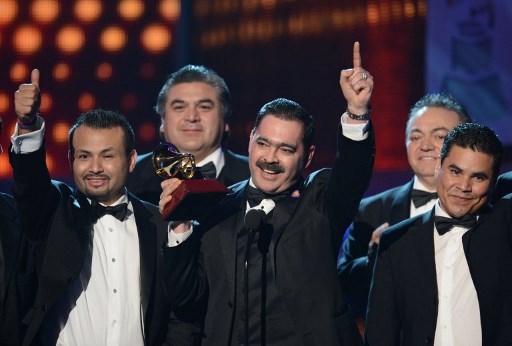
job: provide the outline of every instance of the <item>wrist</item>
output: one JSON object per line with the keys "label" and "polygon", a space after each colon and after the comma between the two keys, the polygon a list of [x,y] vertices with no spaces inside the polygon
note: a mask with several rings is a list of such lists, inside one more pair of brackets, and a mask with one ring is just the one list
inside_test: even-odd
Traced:
{"label": "wrist", "polygon": [[349,118],[360,121],[366,121],[370,120],[371,112],[371,108],[368,108],[366,112],[361,114],[362,113],[353,113],[347,108],[346,112]]}
{"label": "wrist", "polygon": [[[30,118],[29,119],[28,117],[28,121],[22,121],[19,117],[17,120],[18,129],[27,130],[32,130],[36,127],[37,123],[37,118],[38,114],[36,114],[36,115]],[[26,119],[27,119],[27,118],[23,118]]]}

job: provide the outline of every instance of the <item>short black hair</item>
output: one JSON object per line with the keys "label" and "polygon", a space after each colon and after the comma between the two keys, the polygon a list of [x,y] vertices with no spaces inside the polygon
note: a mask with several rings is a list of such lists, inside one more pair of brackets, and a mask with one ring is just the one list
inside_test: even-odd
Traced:
{"label": "short black hair", "polygon": [[471,123],[472,119],[464,105],[458,102],[452,95],[446,93],[440,92],[442,93],[430,93],[425,95],[414,104],[411,108],[409,112],[408,117],[406,128],[406,136],[408,136],[407,132],[409,128],[410,124],[412,120],[419,112],[425,108],[440,108],[457,113],[461,124],[466,123]]}
{"label": "short black hair", "polygon": [[110,129],[115,127],[119,127],[123,130],[124,136],[124,142],[126,155],[129,156],[131,152],[135,149],[135,137],[134,132],[130,124],[124,115],[110,110],[95,109],[82,113],[77,119],[69,131],[68,142],[69,149],[72,158],[74,156],[73,139],[74,133],[79,126],[86,126],[95,129]]}
{"label": "short black hair", "polygon": [[463,148],[468,148],[474,151],[487,154],[493,157],[493,180],[496,179],[500,171],[501,164],[503,153],[503,147],[502,143],[494,131],[492,131],[489,127],[474,123],[466,123],[457,126],[450,131],[446,137],[440,154],[441,166],[453,147],[456,146]]}
{"label": "short black hair", "polygon": [[304,108],[296,102],[294,101],[283,98],[279,98],[265,104],[259,111],[256,118],[253,130],[254,132],[258,127],[265,116],[270,115],[283,120],[296,121],[300,122],[304,128],[304,132],[302,141],[305,149],[305,154],[307,154],[309,148],[313,142],[315,129],[314,126],[314,117]]}
{"label": "short black hair", "polygon": [[221,103],[221,111],[224,119],[227,123],[232,114],[231,97],[230,92],[223,78],[222,78],[214,71],[204,66],[198,65],[187,65],[168,76],[158,95],[156,106],[153,108],[163,119],[165,115],[165,105],[167,101],[168,91],[170,88],[178,84],[187,83],[199,82],[207,84],[214,88],[218,96]]}

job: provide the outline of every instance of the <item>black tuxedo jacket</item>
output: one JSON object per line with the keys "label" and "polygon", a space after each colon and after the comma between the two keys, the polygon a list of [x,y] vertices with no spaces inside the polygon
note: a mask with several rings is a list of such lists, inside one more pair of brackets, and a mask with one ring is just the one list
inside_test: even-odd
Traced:
{"label": "black tuxedo jacket", "polygon": [[[437,319],[438,299],[433,235],[434,225],[432,211],[404,221],[388,229],[382,234],[372,281],[366,324],[365,342],[369,345],[418,345],[433,344]],[[479,301],[483,345],[512,345],[512,195],[500,201],[492,210],[487,208],[483,209],[476,226],[464,234],[462,240],[466,258]]]}
{"label": "black tuxedo jacket", "polygon": [[0,345],[17,345],[21,344],[22,329],[21,322],[23,315],[27,312],[31,305],[33,297],[33,291],[35,288],[35,277],[30,268],[28,258],[30,247],[28,242],[22,234],[15,207],[13,198],[6,194],[0,193]]}
{"label": "black tuxedo jacket", "polygon": [[338,261],[338,273],[347,292],[347,297],[352,309],[357,316],[365,316],[373,266],[375,259],[376,251],[369,252],[368,245],[371,239],[373,231],[379,226],[386,222],[392,225],[410,217],[411,194],[414,179],[405,184],[366,198],[361,201],[358,212],[354,220],[347,230],[348,234],[347,238],[343,243],[343,254]]}
{"label": "black tuxedo jacket", "polygon": [[[304,345],[356,345],[362,342],[344,297],[341,286],[336,274],[336,258],[343,233],[357,211],[357,207],[370,179],[374,156],[373,137],[361,142],[354,142],[344,137],[339,133],[338,154],[332,170],[326,169],[315,172],[306,179],[300,189],[300,197],[277,205],[273,212],[285,215],[286,224],[275,225],[269,250],[273,274],[278,293],[293,322],[293,329]],[[168,285],[170,296],[180,304],[193,303],[208,295],[208,306],[204,332],[203,345],[229,345],[231,332],[235,317],[234,305],[236,288],[236,256],[236,232],[243,227],[246,204],[247,180],[232,187],[232,192],[226,196],[214,219],[193,232],[191,237],[176,247],[166,248],[166,268],[169,272]],[[268,328],[273,328],[269,321]]]}
{"label": "black tuxedo jacket", "polygon": [[493,200],[495,203],[500,199],[506,195],[510,193],[512,193],[512,171],[503,174],[498,177],[493,197]]}
{"label": "black tuxedo jacket", "polygon": [[[48,311],[64,292],[70,282],[78,276],[84,264],[84,257],[90,241],[93,224],[90,211],[90,205],[85,196],[61,182],[51,181],[45,162],[44,144],[38,151],[27,154],[15,154],[10,150],[10,159],[13,169],[14,181],[13,190],[23,231],[29,239],[36,243],[34,258],[35,268],[38,280],[38,287],[33,306],[23,323],[28,324],[23,344],[37,343],[39,329]],[[130,194],[129,198],[132,203],[139,237],[141,286],[140,291],[146,345],[162,344],[166,340],[167,326],[170,311],[168,300],[164,294],[164,289],[161,273],[163,262],[161,248],[167,233],[167,223],[163,222],[157,208],[151,204],[142,201]],[[167,341],[181,345],[180,341],[172,341],[172,336],[167,334]],[[170,332],[180,333],[171,329]]]}
{"label": "black tuxedo jacket", "polygon": [[[156,174],[153,166],[152,159],[153,152],[138,156],[136,166],[134,170],[129,176],[127,184],[128,190],[141,199],[152,203],[158,205],[160,199],[160,195],[162,191],[160,185],[163,179]],[[248,178],[250,174],[247,157],[236,154],[228,150],[224,150],[225,164],[219,175],[217,180],[226,186],[229,186]]]}

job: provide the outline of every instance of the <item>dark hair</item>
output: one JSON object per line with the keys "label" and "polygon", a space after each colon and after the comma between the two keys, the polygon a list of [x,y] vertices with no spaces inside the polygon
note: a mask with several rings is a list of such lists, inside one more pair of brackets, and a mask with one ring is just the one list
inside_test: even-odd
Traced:
{"label": "dark hair", "polygon": [[414,104],[411,108],[409,112],[408,119],[406,127],[407,132],[410,124],[412,120],[422,109],[427,108],[440,108],[457,113],[459,117],[461,123],[471,123],[472,120],[466,108],[453,97],[452,95],[444,93],[431,93],[425,95]]}
{"label": "dark hair", "polygon": [[123,130],[125,150],[127,157],[135,149],[135,137],[133,129],[127,119],[122,115],[114,111],[99,109],[93,109],[80,115],[69,131],[68,143],[72,158],[74,154],[74,149],[72,143],[75,130],[82,125],[95,129],[110,129],[115,127],[119,127]]}
{"label": "dark hair", "polygon": [[314,135],[314,117],[305,109],[296,102],[283,98],[278,98],[264,105],[259,111],[256,118],[253,131],[258,128],[263,118],[268,115],[271,115],[283,120],[296,121],[300,122],[303,125],[304,129],[303,139],[302,139],[306,155],[313,141]]}
{"label": "dark hair", "polygon": [[457,126],[450,131],[446,137],[443,144],[440,155],[441,165],[443,164],[444,160],[448,155],[453,147],[456,146],[463,148],[468,148],[474,151],[487,154],[493,157],[493,178],[495,180],[500,170],[503,152],[503,146],[496,133],[489,128],[485,126],[474,123],[465,123]]}
{"label": "dark hair", "polygon": [[225,121],[228,122],[232,112],[231,103],[231,98],[229,90],[225,82],[215,71],[200,65],[187,65],[168,76],[158,95],[156,106],[154,108],[157,113],[163,118],[165,114],[165,105],[167,101],[168,90],[173,86],[183,83],[201,82],[209,85],[215,89],[221,103],[221,110]]}

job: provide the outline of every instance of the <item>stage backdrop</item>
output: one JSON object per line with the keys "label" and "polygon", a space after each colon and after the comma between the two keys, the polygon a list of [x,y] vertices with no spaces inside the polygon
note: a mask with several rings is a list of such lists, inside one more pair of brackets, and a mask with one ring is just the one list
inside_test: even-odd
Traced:
{"label": "stage backdrop", "polygon": [[464,103],[475,120],[490,127],[498,133],[502,141],[508,145],[512,145],[512,63],[512,47],[510,43],[512,31],[512,0],[441,0],[428,2],[426,65],[426,88],[429,92],[443,90],[448,92]]}

